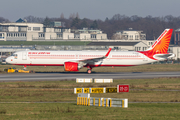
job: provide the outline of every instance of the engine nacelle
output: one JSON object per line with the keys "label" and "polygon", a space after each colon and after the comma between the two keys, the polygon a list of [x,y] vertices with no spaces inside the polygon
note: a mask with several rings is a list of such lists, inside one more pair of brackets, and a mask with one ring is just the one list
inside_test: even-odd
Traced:
{"label": "engine nacelle", "polygon": [[65,61],[64,66],[65,71],[78,71],[79,70],[78,67],[78,63],[74,62],[66,62]]}

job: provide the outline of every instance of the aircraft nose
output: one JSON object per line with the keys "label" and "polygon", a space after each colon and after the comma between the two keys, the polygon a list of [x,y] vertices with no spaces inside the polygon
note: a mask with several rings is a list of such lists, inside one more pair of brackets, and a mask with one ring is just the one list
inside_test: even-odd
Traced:
{"label": "aircraft nose", "polygon": [[7,63],[11,63],[11,58],[9,57],[5,59],[6,64]]}

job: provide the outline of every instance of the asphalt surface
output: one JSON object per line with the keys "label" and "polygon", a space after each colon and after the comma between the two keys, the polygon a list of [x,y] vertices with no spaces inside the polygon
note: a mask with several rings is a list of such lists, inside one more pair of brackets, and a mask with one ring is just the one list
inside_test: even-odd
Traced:
{"label": "asphalt surface", "polygon": [[112,72],[95,73],[95,72],[91,74],[84,73],[78,72],[71,72],[53,73],[14,73],[4,74],[0,74],[0,81],[32,81],[55,80],[74,80],[77,78],[100,78],[105,79],[109,78],[118,79],[136,79],[151,78],[155,78],[172,77],[179,77],[180,79],[180,71],[176,72],[122,72],[110,73]]}

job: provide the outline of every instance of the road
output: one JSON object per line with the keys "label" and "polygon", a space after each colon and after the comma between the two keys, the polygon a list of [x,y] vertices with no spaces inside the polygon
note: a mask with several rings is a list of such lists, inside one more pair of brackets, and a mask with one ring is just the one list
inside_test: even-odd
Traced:
{"label": "road", "polygon": [[101,72],[95,73],[95,72],[91,74],[84,73],[78,72],[71,72],[53,73],[18,73],[0,74],[0,81],[34,81],[51,80],[70,80],[78,78],[100,78],[107,79],[105,78],[122,79],[135,79],[152,78],[170,77],[180,77],[180,71],[176,72],[119,72],[113,73],[109,72],[105,72],[99,73]]}

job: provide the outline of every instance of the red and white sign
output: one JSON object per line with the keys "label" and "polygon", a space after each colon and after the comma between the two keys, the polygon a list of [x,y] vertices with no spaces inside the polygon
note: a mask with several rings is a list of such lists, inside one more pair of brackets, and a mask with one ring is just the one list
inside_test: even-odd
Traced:
{"label": "red and white sign", "polygon": [[120,92],[129,92],[129,85],[117,85],[117,90],[118,94]]}

